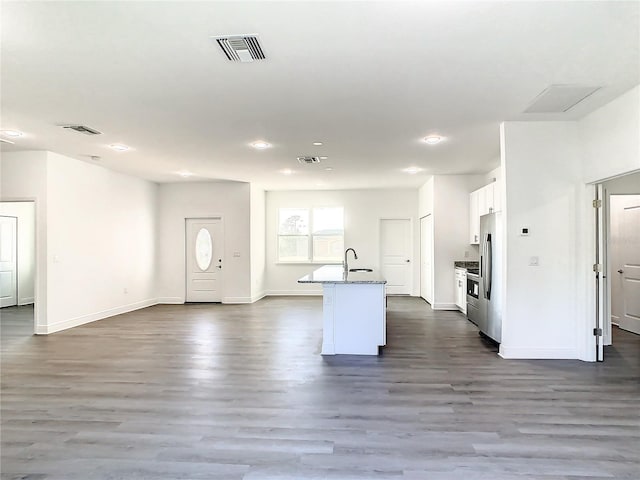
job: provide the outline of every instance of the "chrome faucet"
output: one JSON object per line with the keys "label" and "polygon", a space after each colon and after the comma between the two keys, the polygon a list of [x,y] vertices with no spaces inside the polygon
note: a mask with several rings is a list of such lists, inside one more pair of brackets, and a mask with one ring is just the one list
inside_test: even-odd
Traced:
{"label": "chrome faucet", "polygon": [[354,259],[358,259],[358,257],[356,251],[352,248],[348,248],[345,250],[344,259],[344,269],[345,273],[349,271],[349,269],[347,259],[347,253],[350,251],[352,251],[354,256]]}

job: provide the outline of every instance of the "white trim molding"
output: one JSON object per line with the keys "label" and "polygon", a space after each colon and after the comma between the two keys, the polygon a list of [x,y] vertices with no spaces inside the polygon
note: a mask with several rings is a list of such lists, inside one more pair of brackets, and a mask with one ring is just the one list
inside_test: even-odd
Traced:
{"label": "white trim molding", "polygon": [[158,300],[154,298],[105,310],[65,320],[48,325],[37,325],[35,334],[50,334],[106,318],[144,308],[158,304]]}
{"label": "white trim molding", "polygon": [[499,356],[505,359],[579,359],[578,352],[573,348],[550,348],[528,347],[511,347],[501,344],[499,350]]}
{"label": "white trim molding", "polygon": [[185,301],[184,297],[160,297],[156,300],[158,304],[183,304],[186,302]]}
{"label": "white trim molding", "polygon": [[459,310],[458,306],[454,303],[433,303],[431,306],[433,310],[459,311],[457,310]]}

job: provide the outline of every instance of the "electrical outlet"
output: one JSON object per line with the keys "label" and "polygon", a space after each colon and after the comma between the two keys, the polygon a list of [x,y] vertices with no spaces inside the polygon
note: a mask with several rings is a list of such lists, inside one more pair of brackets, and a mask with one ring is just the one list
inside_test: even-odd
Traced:
{"label": "electrical outlet", "polygon": [[467,250],[465,250],[464,253],[464,258],[469,258],[470,254],[471,253]]}
{"label": "electrical outlet", "polygon": [[529,262],[529,266],[539,266],[539,257],[537,256],[531,256]]}
{"label": "electrical outlet", "polygon": [[125,294],[128,294],[128,289],[125,287],[123,290],[124,295]]}

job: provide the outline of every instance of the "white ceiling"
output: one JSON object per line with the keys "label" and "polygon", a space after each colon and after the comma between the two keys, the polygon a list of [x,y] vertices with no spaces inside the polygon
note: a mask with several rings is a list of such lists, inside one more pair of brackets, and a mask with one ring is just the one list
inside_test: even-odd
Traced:
{"label": "white ceiling", "polygon": [[[90,155],[101,156],[100,165],[158,182],[185,181],[175,173],[186,170],[196,174],[186,181],[217,179],[256,182],[269,189],[417,187],[431,174],[481,173],[496,166],[499,153],[499,123],[505,120],[578,119],[639,83],[639,2],[220,2],[2,2],[1,128],[23,130],[26,135],[1,150],[47,149],[90,162]],[[565,114],[522,114],[535,97],[551,84],[571,84],[604,87]],[[210,36],[258,33],[267,59],[251,63],[229,63]],[[103,135],[92,137],[60,129],[59,124],[81,123],[102,131]],[[328,155],[321,165],[301,166],[295,160],[298,155]],[[437,146],[426,145],[421,139],[432,132],[448,138]],[[272,149],[256,151],[248,145],[259,138],[271,142]],[[133,150],[118,154],[107,147],[115,142],[131,146]],[[410,176],[401,170],[414,165],[425,170]],[[295,172],[288,177],[280,172],[287,167]]]}

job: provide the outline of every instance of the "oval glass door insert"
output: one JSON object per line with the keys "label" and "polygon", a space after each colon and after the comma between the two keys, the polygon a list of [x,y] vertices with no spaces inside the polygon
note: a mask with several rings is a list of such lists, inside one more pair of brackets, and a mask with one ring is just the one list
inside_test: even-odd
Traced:
{"label": "oval glass door insert", "polygon": [[212,260],[212,248],[213,248],[211,235],[207,229],[201,228],[196,236],[195,247],[195,256],[197,265],[202,271],[206,271],[210,267]]}

